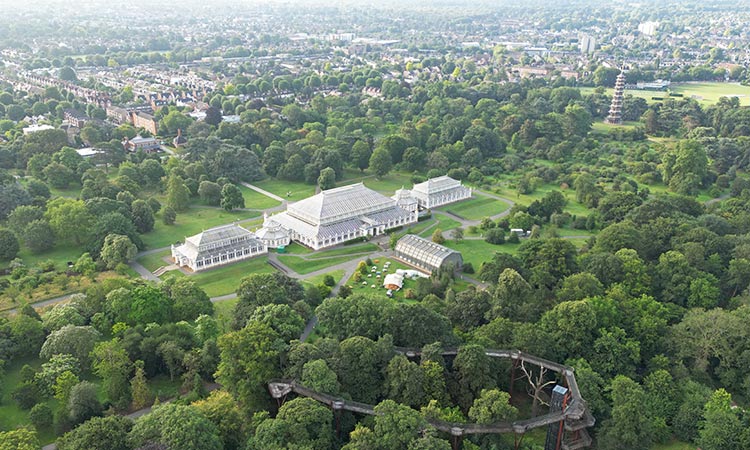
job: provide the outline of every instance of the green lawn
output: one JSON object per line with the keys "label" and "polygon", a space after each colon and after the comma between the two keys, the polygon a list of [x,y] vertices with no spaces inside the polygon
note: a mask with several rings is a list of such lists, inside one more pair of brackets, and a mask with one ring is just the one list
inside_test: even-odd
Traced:
{"label": "green lawn", "polygon": [[508,244],[496,245],[490,244],[482,240],[464,240],[457,242],[451,240],[447,240],[444,245],[450,248],[461,252],[464,263],[471,263],[475,271],[478,272],[484,262],[491,260],[496,252],[502,252],[515,254],[520,244]]}
{"label": "green lawn", "polygon": [[485,217],[493,216],[506,210],[511,206],[506,202],[491,197],[477,196],[471,199],[462,201],[458,203],[444,207],[445,210],[467,220],[480,220]]}
{"label": "green lawn", "polygon": [[300,257],[291,255],[280,255],[279,260],[285,265],[300,274],[306,274],[340,264],[355,259],[351,256],[345,256],[329,258],[309,260],[306,260]]}
{"label": "green lawn", "polygon": [[171,255],[171,250],[166,250],[157,253],[151,254],[138,258],[137,262],[144,266],[148,270],[152,272],[163,266],[169,265],[164,259],[164,258]]}
{"label": "green lawn", "polygon": [[341,279],[346,271],[343,270],[335,270],[325,274],[319,275],[306,279],[302,282],[303,284],[316,285],[323,283],[324,279],[327,275],[331,275],[337,283]]}
{"label": "green lawn", "polygon": [[330,250],[316,252],[309,255],[307,259],[317,259],[338,256],[345,256],[353,254],[369,252],[375,252],[379,250],[379,248],[376,244],[370,243],[361,244],[345,246]]}
{"label": "green lawn", "polygon": [[410,190],[412,186],[411,178],[411,174],[397,172],[393,172],[379,179],[375,177],[367,178],[363,180],[365,186],[371,189],[390,196],[394,194],[396,190],[400,189],[403,187]]}
{"label": "green lawn", "polygon": [[280,205],[280,202],[272,198],[257,192],[240,184],[239,187],[243,195],[245,202],[245,207],[251,209],[257,209],[261,210],[271,208]]}
{"label": "green lawn", "polygon": [[[438,228],[443,231],[447,231],[461,226],[461,223],[447,216],[441,214],[433,213],[433,220],[438,223],[435,227],[429,228],[425,228],[418,234],[422,237],[427,238],[431,236],[434,232]],[[410,230],[408,233],[411,234],[415,234],[415,232]]]}
{"label": "green lawn", "polygon": [[[51,250],[40,254],[33,254],[24,245],[18,255],[18,258],[21,258],[27,266],[33,266],[42,261],[50,260],[54,261],[56,270],[66,270],[68,261],[75,262],[85,251],[80,247],[66,245],[61,246],[57,246]],[[7,267],[7,262],[4,262],[1,267]]]}
{"label": "green lawn", "polygon": [[181,277],[188,276],[211,297],[215,297],[229,294],[236,292],[242,278],[253,273],[270,273],[276,270],[271,265],[267,264],[267,257],[261,256],[217,268],[204,271],[189,275],[186,275],[179,271],[171,271],[164,274],[161,279],[169,277]]}
{"label": "green lawn", "polygon": [[175,225],[165,225],[162,220],[161,213],[157,215],[154,230],[141,236],[148,249],[162,248],[174,243],[183,241],[185,237],[191,236],[214,227],[257,217],[259,212],[239,211],[228,212],[223,210],[210,208],[190,208],[185,212],[177,215]]}
{"label": "green lawn", "polygon": [[[657,102],[652,97],[663,98],[669,98],[669,92],[681,94],[686,98],[692,98],[705,105],[715,104],[722,97],[728,97],[735,96],[739,97],[740,104],[744,106],[750,106],[750,86],[744,86],[737,83],[715,82],[707,82],[703,83],[689,83],[671,84],[669,91],[631,90],[626,90],[625,94],[646,99],[650,103]],[[581,93],[584,95],[592,93],[595,88],[581,88]],[[614,89],[606,89],[607,95],[612,95]],[[675,99],[680,99],[680,97],[671,97]]]}
{"label": "green lawn", "polygon": [[[354,275],[348,280],[346,284],[352,287],[354,293],[386,296],[386,289],[382,286],[384,275],[381,274],[381,278],[377,278],[376,273],[368,272],[368,275],[363,276],[359,283],[354,280]],[[373,266],[382,271],[386,262],[390,262],[388,273],[394,273],[399,269],[414,269],[396,260],[385,258],[377,258],[373,260]],[[403,288],[399,291],[394,293],[394,300],[404,300],[403,295],[404,289],[415,286],[415,281],[406,279],[405,278]],[[371,285],[375,285],[374,289]],[[365,282],[368,284],[363,284]]]}
{"label": "green lawn", "polygon": [[[39,369],[42,361],[37,358],[28,358],[15,361],[10,365],[5,368],[5,375],[2,384],[3,388],[0,392],[0,431],[7,431],[29,424],[29,412],[21,409],[17,405],[11,398],[11,393],[16,386],[20,383],[20,371],[24,364],[28,364],[35,369]],[[51,429],[42,429],[38,434],[40,441],[44,444],[54,441],[55,436]],[[45,401],[54,411],[57,407],[57,400],[50,399]]]}
{"label": "green lawn", "polygon": [[[298,201],[310,196],[314,195],[316,187],[317,186],[308,184],[302,182],[298,182],[269,178],[252,184],[272,193],[277,195],[290,201]],[[286,194],[290,192],[290,196]]]}

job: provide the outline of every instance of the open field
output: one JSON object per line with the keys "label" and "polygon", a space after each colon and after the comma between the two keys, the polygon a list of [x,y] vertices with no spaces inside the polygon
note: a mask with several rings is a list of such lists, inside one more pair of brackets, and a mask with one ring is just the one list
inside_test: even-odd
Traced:
{"label": "open field", "polygon": [[[11,398],[11,391],[21,382],[21,369],[25,364],[29,364],[33,368],[38,370],[41,365],[41,360],[37,358],[28,358],[15,361],[10,365],[6,367],[3,383],[3,388],[0,392],[0,425],[0,431],[12,430],[25,425],[29,424],[29,411],[22,410]],[[38,434],[39,438],[42,443],[48,443],[53,441],[55,437],[51,429],[42,429]],[[55,410],[57,406],[57,400],[53,399],[49,399],[43,402]]]}
{"label": "open field", "polygon": [[[428,228],[424,227],[420,233],[419,231],[419,236],[426,238],[428,238],[434,233],[435,229],[439,229],[443,231],[447,231],[461,226],[461,223],[447,216],[440,214],[435,213],[433,216],[433,222],[438,224],[434,227]],[[416,234],[416,231],[409,231],[408,234]]]}
{"label": "open field", "polygon": [[245,208],[262,210],[274,207],[280,205],[280,202],[274,199],[241,185],[238,186],[242,193],[245,201]]}
{"label": "open field", "polygon": [[392,172],[387,175],[379,179],[375,177],[370,177],[363,180],[366,187],[388,196],[393,195],[395,191],[402,188],[410,189],[413,185],[411,181],[411,175],[409,174],[398,172]]}
{"label": "open field", "polygon": [[517,253],[518,248],[521,244],[510,244],[506,243],[501,245],[496,245],[490,244],[483,240],[464,240],[457,242],[451,240],[447,240],[444,245],[447,247],[461,252],[464,263],[471,263],[475,271],[478,272],[484,262],[491,260],[496,252],[501,252],[513,254]]}
{"label": "open field", "polygon": [[165,225],[162,220],[161,213],[157,214],[154,230],[141,236],[148,250],[168,246],[173,243],[183,241],[186,236],[191,236],[211,228],[221,225],[229,224],[233,222],[256,217],[260,214],[256,212],[240,211],[228,212],[220,209],[208,208],[191,208],[185,212],[177,215],[175,225]]}
{"label": "open field", "polygon": [[[66,270],[68,261],[74,262],[86,251],[80,246],[62,245],[45,252],[38,254],[31,253],[27,247],[23,246],[17,257],[22,259],[27,266],[34,266],[43,261],[52,260],[55,264],[55,270]],[[8,262],[3,262],[0,267],[8,267]]]}
{"label": "open field", "polygon": [[375,252],[379,250],[379,248],[376,244],[370,243],[363,243],[365,244],[350,245],[337,248],[330,250],[325,250],[312,253],[307,259],[318,259],[339,256],[345,256],[358,253]]}
{"label": "open field", "polygon": [[474,198],[466,200],[441,208],[462,218],[469,220],[480,220],[485,217],[493,216],[507,210],[510,206],[508,203],[494,198],[481,196],[475,196]]}
{"label": "open field", "polygon": [[304,280],[303,279],[302,284],[313,285],[317,285],[323,283],[324,278],[328,275],[332,276],[335,282],[339,283],[338,282],[343,276],[345,272],[344,270],[335,270],[325,274],[318,275]]}
{"label": "open field", "polygon": [[268,178],[251,184],[277,195],[290,201],[298,201],[315,194],[316,185],[311,185],[301,182],[273,179],[275,178]]}
{"label": "open field", "polygon": [[300,274],[306,274],[349,261],[356,258],[351,256],[346,256],[318,259],[307,260],[298,256],[290,255],[280,255],[279,260],[285,265]]}
{"label": "open field", "polygon": [[[738,83],[712,82],[702,82],[700,83],[688,83],[672,84],[668,91],[638,90],[626,90],[625,95],[630,94],[636,97],[644,98],[650,103],[657,102],[651,98],[654,97],[669,98],[669,93],[681,94],[686,98],[692,98],[705,105],[709,105],[717,103],[719,98],[737,96],[742,106],[750,106],[750,86],[744,86]],[[585,95],[593,92],[595,88],[581,88],[581,93]],[[607,95],[612,95],[613,89],[606,89]],[[678,99],[681,97],[673,97],[672,98]]]}
{"label": "open field", "polygon": [[211,297],[215,297],[230,294],[236,292],[242,278],[253,273],[270,273],[276,271],[273,267],[267,263],[267,257],[263,256],[250,259],[225,266],[189,275],[185,275],[180,271],[171,271],[164,274],[161,279],[169,277],[183,277],[188,276]]}
{"label": "open field", "polygon": [[168,265],[163,259],[171,255],[171,250],[165,250],[160,252],[143,256],[144,257],[137,258],[137,262],[142,265],[148,270],[152,272],[163,266]]}
{"label": "open field", "polygon": [[[355,274],[345,283],[353,288],[353,293],[358,294],[379,295],[386,296],[386,290],[382,285],[385,272],[381,274],[381,278],[377,278],[375,273],[368,272],[368,275],[364,275],[359,283],[354,280]],[[378,270],[382,271],[386,262],[390,262],[388,273],[393,273],[399,269],[414,269],[396,260],[387,258],[377,258],[373,260],[374,266]],[[393,299],[398,300],[404,300],[403,294],[404,290],[415,285],[415,281],[405,278],[403,288],[399,291],[394,293]],[[375,284],[375,287],[370,287]]]}

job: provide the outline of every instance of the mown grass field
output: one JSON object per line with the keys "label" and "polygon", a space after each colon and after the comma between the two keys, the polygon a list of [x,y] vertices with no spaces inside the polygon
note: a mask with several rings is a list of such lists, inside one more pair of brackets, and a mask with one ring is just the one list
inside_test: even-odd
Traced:
{"label": "mown grass field", "polygon": [[167,257],[171,255],[171,250],[165,250],[160,252],[143,256],[137,259],[136,261],[150,271],[153,272],[159,268],[168,264],[163,258]]}
{"label": "mown grass field", "polygon": [[[438,213],[434,213],[433,216],[434,223],[437,224],[433,227],[427,227],[423,228],[421,232],[419,232],[419,236],[426,238],[429,238],[434,232],[437,229],[444,231],[452,230],[461,226],[461,223],[447,216]],[[409,231],[408,234],[417,234],[413,231]]]}
{"label": "mown grass field", "polygon": [[236,221],[241,221],[258,217],[261,213],[246,211],[238,211],[228,212],[220,209],[210,208],[190,208],[185,212],[178,214],[174,225],[165,225],[162,220],[162,213],[157,214],[155,225],[152,231],[141,236],[148,250],[165,247],[177,242],[183,242],[185,237],[194,235],[206,230],[217,226],[229,224]]}
{"label": "mown grass field", "polygon": [[506,202],[494,198],[477,195],[474,198],[466,200],[441,208],[455,215],[468,220],[481,220],[482,218],[496,215],[510,208],[510,204]]}
{"label": "mown grass field", "polygon": [[303,285],[317,285],[323,283],[325,277],[329,275],[332,276],[335,282],[338,283],[346,272],[343,270],[335,270],[326,274],[316,275],[318,276],[311,277],[302,281]]}
{"label": "mown grass field", "polygon": [[262,210],[265,209],[272,208],[281,204],[279,201],[246,187],[242,185],[238,185],[239,188],[243,195],[245,202],[245,208]]}
{"label": "mown grass field", "polygon": [[285,265],[299,274],[307,274],[343,263],[355,259],[355,257],[349,256],[334,257],[330,258],[306,260],[301,257],[292,255],[280,255],[279,260]]}
{"label": "mown grass field", "polygon": [[512,254],[516,254],[520,244],[511,244],[507,243],[500,245],[496,245],[490,244],[483,240],[472,239],[472,240],[465,239],[459,242],[448,240],[443,244],[447,247],[461,252],[464,263],[471,263],[475,271],[478,272],[484,262],[491,260],[496,252],[502,252]]}
{"label": "mown grass field", "polygon": [[[379,295],[386,296],[386,290],[383,286],[383,282],[385,274],[390,273],[394,273],[399,269],[414,269],[404,264],[391,258],[374,258],[372,267],[377,267],[377,270],[381,271],[381,277],[377,279],[377,274],[368,270],[368,274],[363,276],[361,282],[355,282],[355,274],[348,280],[346,284],[352,287],[354,293],[358,294]],[[398,300],[404,300],[403,295],[404,290],[415,285],[415,281],[405,278],[403,288],[399,291],[394,293],[393,299]],[[388,272],[383,272],[384,266],[388,262],[390,262]],[[372,285],[376,286],[373,289]]]}
{"label": "mown grass field", "polygon": [[[705,105],[709,105],[717,103],[720,97],[738,97],[742,106],[750,106],[750,86],[744,86],[738,83],[716,82],[702,82],[700,83],[688,83],[672,84],[668,91],[638,90],[626,90],[624,94],[646,99],[650,104],[659,100],[652,100],[653,97],[662,98],[669,98],[669,93],[683,94],[683,98],[692,98]],[[595,88],[581,88],[581,93],[584,95],[592,93]],[[606,89],[607,95],[612,95],[613,89]],[[672,98],[678,99],[681,97],[673,97]]]}
{"label": "mown grass field", "polygon": [[306,258],[311,259],[316,259],[327,258],[337,256],[345,256],[353,254],[371,252],[375,252],[379,250],[379,248],[376,244],[370,243],[362,243],[364,244],[350,245],[341,247],[330,250],[326,250],[312,253]]}
{"label": "mown grass field", "polygon": [[284,180],[280,180],[271,178],[268,178],[252,184],[289,201],[298,201],[310,196],[314,195],[316,186],[301,182],[297,182]]}
{"label": "mown grass field", "polygon": [[171,271],[164,274],[161,278],[166,279],[169,277],[189,277],[211,297],[215,297],[230,294],[236,292],[242,278],[253,273],[270,273],[276,271],[273,267],[267,263],[267,257],[261,256],[232,264],[188,275],[186,275],[180,271]]}

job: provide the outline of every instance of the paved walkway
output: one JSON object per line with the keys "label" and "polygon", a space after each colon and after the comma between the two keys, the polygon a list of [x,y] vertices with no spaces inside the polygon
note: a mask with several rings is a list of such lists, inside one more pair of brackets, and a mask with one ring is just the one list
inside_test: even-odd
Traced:
{"label": "paved walkway", "polygon": [[283,198],[277,195],[267,191],[249,183],[245,182],[241,182],[242,185],[250,189],[269,197],[279,201],[283,203],[286,203],[286,199]]}

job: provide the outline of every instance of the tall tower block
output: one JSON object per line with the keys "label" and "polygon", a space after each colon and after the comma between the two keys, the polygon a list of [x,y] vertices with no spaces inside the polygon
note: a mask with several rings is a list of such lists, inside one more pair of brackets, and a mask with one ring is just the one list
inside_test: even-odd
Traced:
{"label": "tall tower block", "polygon": [[622,116],[623,100],[625,84],[625,76],[623,72],[620,73],[617,77],[612,101],[609,110],[609,114],[605,120],[606,123],[616,125],[622,124],[623,121]]}

